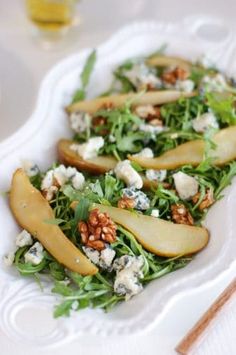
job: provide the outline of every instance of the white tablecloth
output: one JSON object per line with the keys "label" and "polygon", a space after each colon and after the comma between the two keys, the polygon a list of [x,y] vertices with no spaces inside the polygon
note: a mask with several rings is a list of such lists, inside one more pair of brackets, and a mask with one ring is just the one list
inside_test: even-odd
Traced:
{"label": "white tablecloth", "polygon": [[[50,67],[59,60],[73,52],[85,47],[95,47],[123,25],[135,20],[162,20],[179,21],[185,17],[200,14],[206,14],[220,16],[227,20],[228,24],[234,26],[236,5],[235,0],[184,0],[180,1],[168,0],[83,0],[79,6],[81,18],[81,24],[78,31],[71,38],[65,47],[58,46],[52,51],[42,51],[30,35],[28,25],[23,8],[23,1],[15,0],[8,2],[0,0],[0,51],[1,55],[0,80],[0,141],[7,137],[23,124],[33,110],[40,82],[42,78]],[[35,355],[39,354],[50,355],[59,354],[98,355],[141,355],[145,354],[156,355],[174,354],[174,347],[230,281],[236,273],[236,269],[232,269],[207,286],[195,291],[181,296],[175,300],[159,324],[149,333],[137,336],[102,338],[86,336],[78,338],[76,342],[48,351],[40,351],[14,343],[4,335],[0,333],[1,355]],[[207,339],[200,348],[194,354],[220,355],[224,354],[231,355],[236,354],[236,342],[234,338],[236,327],[236,321],[232,314],[235,309],[235,303],[231,311],[224,314],[220,319],[216,327],[211,330]]]}

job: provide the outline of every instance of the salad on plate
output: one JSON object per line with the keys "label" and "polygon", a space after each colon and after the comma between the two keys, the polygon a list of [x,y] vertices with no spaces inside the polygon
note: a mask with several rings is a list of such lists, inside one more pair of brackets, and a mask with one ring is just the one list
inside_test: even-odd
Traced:
{"label": "salad on plate", "polygon": [[41,171],[37,165],[29,163],[16,170],[13,175],[9,198],[11,211],[22,230],[16,237],[15,248],[4,257],[5,264],[16,268],[21,276],[32,276],[40,284],[41,277],[46,277],[54,282],[52,292],[61,296],[61,302],[55,306],[54,317],[67,316],[72,312],[89,307],[100,308],[108,311],[120,302],[127,301],[141,292],[149,282],[186,266],[209,242],[210,232],[202,225],[206,214],[213,204],[222,197],[222,192],[236,174],[236,110],[235,102],[236,86],[234,81],[215,68],[205,67],[199,62],[193,63],[184,59],[165,55],[162,49],[147,57],[129,59],[114,69],[112,84],[106,92],[91,100],[86,100],[86,91],[96,60],[96,50],[89,55],[82,71],[80,88],[75,92],[66,110],[73,134],[69,137],[63,137],[57,144],[57,159],[46,171]]}

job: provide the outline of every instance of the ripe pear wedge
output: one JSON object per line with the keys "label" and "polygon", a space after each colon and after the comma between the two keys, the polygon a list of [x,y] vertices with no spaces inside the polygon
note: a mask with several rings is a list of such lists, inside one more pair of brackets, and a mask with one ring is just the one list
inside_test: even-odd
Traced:
{"label": "ripe pear wedge", "polygon": [[192,66],[192,63],[188,61],[178,57],[170,56],[158,55],[156,55],[146,60],[146,64],[151,66],[160,67],[180,67],[185,70],[190,71]]}
{"label": "ripe pear wedge", "polygon": [[[152,158],[145,158],[133,156],[129,156],[129,159],[138,163],[141,167],[149,169],[173,169],[177,168],[186,164],[191,164],[192,166],[196,166],[202,162],[204,154],[204,148],[205,144],[203,140],[194,140],[180,145],[175,148],[168,151],[158,157]],[[212,140],[217,145],[215,150],[211,150],[209,154],[213,159],[213,164],[217,166],[223,165],[235,159],[236,159],[236,126],[231,126],[231,127],[223,129],[216,133]]]}
{"label": "ripe pear wedge", "polygon": [[17,169],[13,176],[10,194],[10,205],[13,215],[20,226],[28,231],[32,235],[41,242],[41,243],[50,254],[54,256],[56,260],[67,268],[82,275],[92,275],[97,273],[98,271],[97,267],[91,263],[89,259],[68,239],[57,225],[49,224],[44,221],[55,218],[53,211],[48,202],[36,188],[30,183],[29,179],[22,169]]}
{"label": "ripe pear wedge", "polygon": [[93,174],[102,174],[111,170],[115,168],[117,161],[114,157],[110,156],[99,156],[95,158],[91,159],[84,160],[83,158],[70,148],[72,144],[77,143],[71,140],[62,139],[58,142],[57,147],[58,155],[60,162],[66,165],[74,166],[80,170],[89,172]]}
{"label": "ripe pear wedge", "polygon": [[[82,159],[75,151],[71,150],[70,146],[76,142],[70,141],[72,140],[61,139],[58,143],[57,147],[59,160],[62,163],[68,166],[74,166],[79,170],[86,171],[93,174],[97,175],[106,173],[115,168],[117,161],[114,157],[110,156],[99,156],[95,158],[87,160]],[[142,178],[143,182],[143,188],[149,190],[152,188],[156,188],[158,184],[156,181],[152,181],[147,179],[144,174],[140,174]],[[168,187],[168,184],[162,183],[164,187]]]}
{"label": "ripe pear wedge", "polygon": [[[187,255],[196,253],[205,247],[209,240],[209,234],[206,228],[179,224],[175,224],[171,222],[154,217],[133,213],[127,210],[104,205],[94,204],[92,208],[97,208],[102,212],[106,212],[114,222],[122,226],[132,233],[142,246],[147,250],[157,255],[167,257],[173,257],[181,255]],[[72,206],[74,209],[77,203],[75,201]]]}
{"label": "ripe pear wedge", "polygon": [[92,114],[94,113],[103,107],[109,105],[116,108],[124,106],[128,101],[132,101],[132,106],[145,105],[159,105],[175,101],[182,97],[191,97],[195,95],[195,92],[187,93],[179,91],[163,90],[165,91],[153,91],[147,92],[143,94],[138,93],[134,94],[133,93],[127,94],[114,95],[105,97],[101,97],[91,100],[87,100],[75,103],[68,106],[65,110],[69,113],[80,111],[86,112]]}

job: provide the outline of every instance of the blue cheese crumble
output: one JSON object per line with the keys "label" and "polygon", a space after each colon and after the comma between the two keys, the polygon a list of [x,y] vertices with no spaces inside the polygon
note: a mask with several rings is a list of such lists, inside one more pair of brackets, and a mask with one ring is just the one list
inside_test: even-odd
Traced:
{"label": "blue cheese crumble", "polygon": [[173,174],[173,176],[175,187],[179,196],[182,200],[188,200],[190,199],[197,193],[199,188],[199,184],[197,180],[193,177],[186,174],[180,171],[177,173]]}
{"label": "blue cheese crumble", "polygon": [[150,169],[146,170],[146,176],[148,180],[152,181],[156,181],[160,182],[164,181],[167,175],[167,171],[165,170],[159,170]]}
{"label": "blue cheese crumble", "polygon": [[138,173],[132,166],[129,160],[126,160],[118,162],[114,170],[115,174],[117,178],[123,180],[126,184],[127,186],[132,187],[139,189],[141,189],[143,185],[143,182],[141,177]]}
{"label": "blue cheese crumble", "polygon": [[11,250],[13,251],[8,252],[8,254],[4,255],[3,258],[3,263],[4,261],[5,266],[9,267],[13,265],[15,257],[15,254],[16,250]]}
{"label": "blue cheese crumble", "polygon": [[24,258],[26,263],[30,263],[33,265],[37,265],[41,263],[44,257],[43,251],[43,247],[41,243],[37,242],[24,254]]}
{"label": "blue cheese crumble", "polygon": [[201,84],[203,91],[212,92],[223,92],[227,87],[227,82],[225,78],[222,74],[218,73],[216,75],[212,76],[207,75],[203,77]]}
{"label": "blue cheese crumble", "polygon": [[152,70],[143,63],[137,63],[133,65],[131,69],[125,71],[124,74],[133,85],[138,89],[143,89],[147,87],[148,86],[154,89],[155,88],[161,88],[162,84],[162,81],[157,77],[156,76]]}
{"label": "blue cheese crumble", "polygon": [[144,261],[142,256],[134,256],[124,255],[119,258],[115,259],[113,264],[113,268],[116,272],[116,276],[114,284],[114,291],[119,295],[125,296],[126,301],[130,299],[133,296],[141,292],[143,287],[139,280],[143,277],[142,266],[143,268]]}
{"label": "blue cheese crumble", "polygon": [[37,164],[32,163],[31,161],[25,160],[22,163],[23,169],[28,177],[32,177],[37,175],[38,173],[39,175],[40,170]]}
{"label": "blue cheese crumble", "polygon": [[31,245],[33,244],[33,240],[30,234],[31,233],[29,233],[25,230],[22,231],[22,232],[17,235],[16,240],[15,242],[17,247],[22,247],[26,246]]}
{"label": "blue cheese crumble", "polygon": [[84,159],[91,159],[97,157],[99,151],[104,145],[104,141],[103,137],[98,136],[96,137],[88,138],[90,139],[86,142],[81,144],[72,144],[70,147],[71,150],[74,151],[80,156]]}
{"label": "blue cheese crumble", "polygon": [[89,129],[91,122],[91,117],[89,114],[82,111],[79,111],[71,113],[69,117],[70,125],[72,129],[73,130],[78,133],[80,133],[84,132]]}
{"label": "blue cheese crumble", "polygon": [[46,199],[50,201],[58,190],[60,186],[61,187],[67,183],[71,183],[73,187],[77,190],[79,190],[83,188],[85,181],[84,175],[76,170],[76,168],[71,167],[67,167],[67,169],[64,165],[60,165],[54,169],[48,171],[42,181],[41,186],[41,190],[45,192],[45,195]]}
{"label": "blue cheese crumble", "polygon": [[209,113],[205,113],[192,120],[192,126],[195,131],[201,133],[203,133],[212,128],[217,129],[219,128],[219,125],[215,116],[212,112],[207,112]]}
{"label": "blue cheese crumble", "polygon": [[129,187],[131,188],[126,188],[122,190],[122,197],[127,197],[133,199],[135,202],[134,208],[138,209],[139,210],[145,210],[149,208],[150,206],[150,201],[146,194],[143,192],[134,188],[135,187]]}
{"label": "blue cheese crumble", "polygon": [[100,252],[97,250],[90,247],[83,247],[83,250],[88,258],[95,264],[99,266],[101,268],[107,270],[111,269],[112,263],[115,257],[116,253],[109,245],[110,244],[105,244],[105,249],[101,250]]}
{"label": "blue cheese crumble", "polygon": [[139,153],[134,154],[133,156],[138,157],[149,158],[153,158],[154,156],[152,149],[147,147],[147,148],[142,149]]}

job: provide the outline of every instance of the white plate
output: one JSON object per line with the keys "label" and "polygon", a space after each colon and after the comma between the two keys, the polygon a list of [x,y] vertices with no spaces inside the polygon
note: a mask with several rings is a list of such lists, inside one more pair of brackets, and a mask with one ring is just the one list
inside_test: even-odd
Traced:
{"label": "white plate", "polygon": [[[106,314],[98,310],[85,310],[74,314],[68,319],[63,318],[55,320],[52,317],[52,309],[56,299],[50,292],[51,285],[44,281],[44,293],[40,291],[37,284],[31,279],[20,277],[15,270],[0,266],[0,325],[3,332],[13,339],[40,347],[54,346],[71,340],[81,334],[99,334],[103,335],[128,334],[146,330],[161,318],[173,298],[185,291],[196,288],[214,279],[232,264],[236,253],[236,240],[233,235],[236,225],[233,211],[236,211],[236,184],[234,183],[225,193],[225,197],[212,208],[206,219],[206,225],[211,231],[211,240],[206,249],[197,255],[193,261],[186,267],[149,284],[142,293],[127,303],[123,303],[110,313]],[[204,53],[221,68],[232,73],[236,64],[233,60],[235,45],[232,34],[223,23],[207,18],[193,18],[180,24],[152,23],[138,23],[125,28],[112,37],[108,42],[98,48],[98,59],[89,89],[89,96],[93,96],[105,90],[111,80],[111,69],[127,58],[153,52],[164,43],[169,43],[167,52],[193,59],[198,58]],[[55,146],[58,139],[71,134],[63,108],[78,85],[78,77],[84,62],[90,50],[86,50],[61,62],[47,75],[42,84],[36,109],[33,115],[21,129],[0,145],[0,160],[1,172],[0,191],[7,191],[13,171],[20,166],[22,160],[28,159],[37,163],[43,169],[48,167],[56,158]],[[0,196],[0,203],[2,224],[0,250],[0,258],[13,246],[18,228],[9,210],[6,196]]]}

